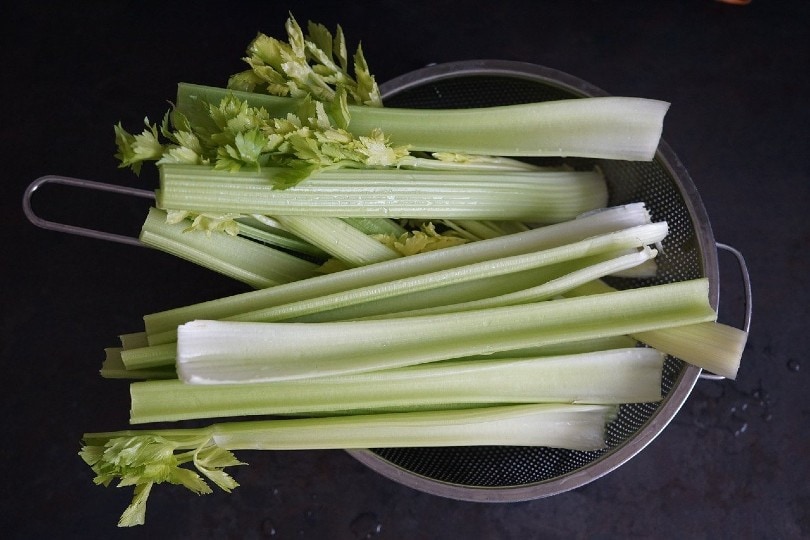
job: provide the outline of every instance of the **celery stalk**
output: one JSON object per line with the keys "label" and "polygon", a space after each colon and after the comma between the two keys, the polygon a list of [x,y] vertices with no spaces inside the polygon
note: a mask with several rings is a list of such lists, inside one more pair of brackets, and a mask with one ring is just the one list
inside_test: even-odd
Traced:
{"label": "celery stalk", "polygon": [[[307,314],[283,319],[296,322],[321,322],[378,318],[396,318],[503,306],[547,300],[569,289],[596,278],[602,277],[613,270],[636,264],[648,257],[653,256],[654,251],[646,248],[629,254],[623,252],[608,252],[545,265],[532,269],[491,276],[485,279],[464,280],[437,288],[426,288],[390,297],[373,300],[348,302],[341,307],[312,310]],[[230,317],[222,320],[249,320],[249,312],[240,316]],[[273,309],[290,309],[279,306]],[[306,302],[300,302],[298,307],[302,307]]]}
{"label": "celery stalk", "polygon": [[[300,321],[330,321],[373,316],[398,317],[398,313],[421,307],[431,313],[430,307],[441,313],[544,300],[579,284],[600,277],[611,270],[639,263],[653,254],[646,249],[638,253],[616,257],[616,251],[638,248],[661,241],[667,233],[667,223],[651,223],[589,238],[563,246],[436,271],[246,312],[228,317],[223,320],[257,322]],[[131,370],[170,364],[174,357],[174,350],[170,343],[123,351],[122,355],[125,363]],[[454,308],[464,301],[470,301],[473,305]],[[506,295],[496,295],[504,286]],[[553,273],[555,264],[562,275]]]}
{"label": "celery stalk", "polygon": [[[508,156],[571,156],[628,160],[652,160],[658,145],[669,104],[663,101],[628,97],[597,97],[468,109],[423,110],[382,107],[349,106],[349,131],[362,137],[380,128],[394,145],[406,145],[412,150]],[[294,99],[191,84],[181,83],[178,87],[176,107],[191,118],[201,102],[217,104],[226,96],[233,95],[255,107],[263,107],[274,117],[283,117],[299,107]]]}
{"label": "celery stalk", "polygon": [[582,213],[607,206],[607,189],[604,179],[598,171],[478,172],[452,173],[395,169],[326,169],[314,173],[304,181],[285,189],[278,189],[274,179],[286,169],[268,167],[257,170],[226,171],[207,166],[164,163],[160,167],[160,188],[156,193],[158,207],[165,209],[226,214],[302,215],[309,217],[389,217],[434,220],[459,218],[512,220],[551,223],[569,220]]}
{"label": "celery stalk", "polygon": [[633,333],[633,337],[646,344],[717,375],[730,379],[736,379],[744,350],[748,337],[748,333],[735,327],[714,321],[687,325],[681,327]]}
{"label": "celery stalk", "polygon": [[120,353],[122,363],[130,370],[139,370],[173,365],[176,357],[176,343],[166,343],[157,345],[148,345],[139,347],[127,348],[123,348]]}
{"label": "celery stalk", "polygon": [[316,274],[317,265],[313,263],[265,245],[243,238],[222,234],[207,235],[199,231],[186,231],[191,222],[167,223],[165,212],[151,207],[141,229],[140,240],[146,245],[174,255],[242,282],[256,288],[263,288],[311,277]]}
{"label": "celery stalk", "polygon": [[[104,445],[118,439],[129,439],[145,436],[159,437],[177,442],[177,448],[197,449],[211,442],[224,449],[285,450],[463,446],[546,446],[582,450],[596,450],[604,448],[604,425],[616,415],[616,407],[611,405],[541,403],[496,406],[453,410],[438,410],[288,419],[259,420],[218,423],[204,428],[133,430],[84,434],[83,440],[87,446]],[[86,457],[97,457],[96,450],[88,450]]]}
{"label": "celery stalk", "polygon": [[132,424],[234,416],[305,414],[309,415],[458,408],[500,404],[553,402],[564,403],[612,404],[654,402],[661,399],[660,384],[664,359],[664,354],[645,346],[565,356],[441,362],[359,374],[265,383],[225,385],[200,385],[186,384],[178,380],[136,382],[130,386],[131,401],[130,420]]}
{"label": "celery stalk", "polygon": [[248,217],[235,219],[239,227],[239,235],[269,245],[281,248],[288,251],[315,258],[325,259],[328,255],[320,249],[284,230],[277,221],[265,216],[255,214]]}
{"label": "celery stalk", "polygon": [[149,344],[146,332],[133,332],[119,335],[119,339],[121,348],[131,348],[147,346]]}
{"label": "celery stalk", "polygon": [[[530,404],[467,409],[341,416],[318,418],[263,420],[220,423],[200,428],[126,431],[84,434],[80,455],[96,474],[94,482],[99,485],[134,485],[134,497],[122,515],[118,526],[132,526],[144,523],[147,499],[154,485],[166,482],[182,485],[197,494],[212,493],[211,488],[203,477],[228,493],[240,485],[223,469],[244,464],[233,455],[232,450],[281,450],[448,446],[548,446],[590,451],[606,447],[605,425],[616,416],[616,407],[608,405]],[[200,474],[183,465],[192,465]]]}
{"label": "celery stalk", "polygon": [[344,221],[356,229],[370,235],[375,234],[387,234],[397,236],[404,234],[408,231],[393,219],[385,218],[343,218]]}
{"label": "celery stalk", "polygon": [[150,368],[134,370],[127,368],[122,359],[121,354],[124,349],[117,347],[105,348],[105,358],[99,373],[103,378],[112,379],[146,379],[150,380],[159,379],[176,379],[176,373],[173,365],[161,366],[152,369]]}
{"label": "celery stalk", "polygon": [[595,338],[583,339],[571,342],[559,343],[534,347],[491,353],[483,355],[467,357],[473,359],[524,358],[542,356],[557,356],[597,352],[638,346],[638,341],[626,335],[617,335]]}
{"label": "celery stalk", "polygon": [[652,223],[586,239],[575,243],[530,253],[495,259],[409,277],[273,307],[241,314],[227,319],[240,321],[265,322],[286,320],[336,309],[388,300],[384,313],[395,313],[400,310],[395,306],[397,298],[473,281],[486,290],[488,279],[546,267],[554,264],[587,258],[624,249],[639,248],[662,241],[667,232],[667,223]]}
{"label": "celery stalk", "polygon": [[[715,321],[707,321],[673,328],[665,328],[643,331],[633,332],[632,337],[688,363],[729,379],[736,378],[748,337],[747,331]],[[599,294],[615,292],[614,288],[600,280],[596,280],[588,284],[566,292],[570,296]]]}
{"label": "celery stalk", "polygon": [[338,259],[349,267],[363,266],[396,258],[400,256],[397,252],[337,217],[323,217],[284,215],[278,215],[274,218],[288,231],[314,245]]}
{"label": "celery stalk", "polygon": [[396,318],[458,312],[487,308],[521,304],[549,299],[592,281],[645,263],[653,258],[657,252],[647,247],[641,250],[619,255],[602,260],[597,260],[592,264],[579,268],[561,276],[532,287],[498,295],[494,294],[480,299],[463,302],[449,303],[432,307],[362,317],[366,319]]}
{"label": "celery stalk", "polygon": [[651,222],[644,204],[636,204],[609,208],[564,223],[552,225],[489,240],[484,240],[401,258],[364,267],[356,268],[258,291],[254,291],[183,307],[146,315],[144,321],[151,345],[174,341],[176,326],[194,319],[222,319],[247,312],[407,277],[506,256],[516,255],[563,245],[597,235]]}
{"label": "celery stalk", "polygon": [[195,321],[179,326],[176,364],[179,378],[190,383],[209,384],[270,381],[386,369],[454,358],[591,338],[610,336],[715,320],[717,315],[708,302],[708,282],[705,278],[575,298],[431,316],[411,317],[404,331],[401,319],[388,319],[323,323],[258,323],[219,321]]}

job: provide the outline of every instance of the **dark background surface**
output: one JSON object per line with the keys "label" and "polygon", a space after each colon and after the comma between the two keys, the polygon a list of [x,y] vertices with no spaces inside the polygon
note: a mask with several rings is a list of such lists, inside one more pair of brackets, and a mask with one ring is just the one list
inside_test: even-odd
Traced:
{"label": "dark background surface", "polygon": [[[742,7],[711,0],[647,1],[493,2],[479,5],[435,0],[431,2],[158,3],[142,2],[18,3],[3,15],[0,54],[2,73],[2,237],[2,418],[0,528],[6,538],[539,538],[810,538],[808,350],[810,172],[807,165],[810,85],[807,23],[810,4],[803,0],[756,0]],[[700,381],[670,426],[635,458],[598,481],[552,498],[512,504],[465,503],[429,495],[399,485],[371,471],[341,451],[241,454],[251,465],[234,472],[242,486],[233,493],[201,497],[163,485],[151,495],[146,527],[116,530],[117,517],[129,500],[131,491],[93,486],[91,473],[76,455],[82,432],[121,429],[127,424],[127,385],[98,378],[103,347],[113,345],[117,334],[138,330],[141,315],[244,290],[227,280],[158,252],[37,229],[24,220],[20,203],[25,186],[40,175],[57,174],[151,188],[155,179],[149,170],[139,179],[115,166],[112,124],[120,121],[135,131],[145,115],[158,120],[179,81],[223,85],[229,74],[241,70],[243,49],[258,30],[281,37],[289,9],[301,23],[311,19],[333,28],[341,23],[352,48],[361,39],[370,65],[380,82],[432,63],[487,58],[532,62],[571,73],[617,95],[634,95],[671,101],[664,136],[691,174],[709,214],[716,239],[740,249],[748,261],[754,296],[752,333],[737,381]],[[127,201],[53,188],[36,200],[37,211],[50,217],[136,235],[144,207]],[[739,325],[742,287],[735,261],[721,254],[721,317]]]}

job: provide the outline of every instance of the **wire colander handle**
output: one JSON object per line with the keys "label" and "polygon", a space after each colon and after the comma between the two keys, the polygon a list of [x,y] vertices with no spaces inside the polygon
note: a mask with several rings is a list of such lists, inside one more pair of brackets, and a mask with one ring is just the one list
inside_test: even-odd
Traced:
{"label": "wire colander handle", "polygon": [[[734,255],[739,265],[744,291],[744,319],[742,328],[747,334],[750,330],[752,313],[752,296],[749,272],[744,257],[740,251],[729,245],[721,243],[716,243],[717,249],[729,252]],[[701,379],[715,380],[724,380],[725,377],[711,373],[703,372],[700,376]]]}
{"label": "wire colander handle", "polygon": [[56,175],[47,175],[34,180],[26,189],[23,196],[23,210],[26,217],[31,223],[41,228],[71,234],[131,245],[144,246],[138,238],[134,237],[51,221],[38,216],[34,211],[31,202],[34,193],[41,187],[47,184],[58,184],[71,186],[79,188],[96,190],[149,199],[155,199],[154,192],[147,190],[128,187],[88,180]]}

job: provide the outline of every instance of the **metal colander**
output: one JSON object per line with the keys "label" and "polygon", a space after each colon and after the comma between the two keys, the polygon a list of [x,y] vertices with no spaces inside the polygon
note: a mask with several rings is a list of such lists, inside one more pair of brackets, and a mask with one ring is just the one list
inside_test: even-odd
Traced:
{"label": "metal colander", "polygon": [[[667,426],[687,398],[700,375],[701,370],[669,356],[665,363],[661,385],[663,401],[656,403],[622,405],[617,418],[607,427],[607,446],[604,450],[586,452],[540,447],[467,447],[352,450],[348,453],[373,470],[400,483],[425,492],[461,500],[492,502],[507,502],[541,498],[570,490],[591,482],[616,468],[638,453]],[[611,205],[644,201],[655,220],[668,221],[670,232],[658,257],[659,273],[655,279],[616,279],[610,282],[616,288],[626,288],[706,277],[710,283],[710,301],[716,309],[718,301],[718,275],[717,248],[704,207],[688,174],[666,143],[662,142],[653,162],[570,159],[565,161],[575,167],[601,166],[608,182]],[[549,68],[525,63],[483,60],[433,65],[399,77],[381,86],[385,104],[392,107],[429,108],[453,108],[491,106],[591,96],[603,96],[608,94],[582,80]]]}

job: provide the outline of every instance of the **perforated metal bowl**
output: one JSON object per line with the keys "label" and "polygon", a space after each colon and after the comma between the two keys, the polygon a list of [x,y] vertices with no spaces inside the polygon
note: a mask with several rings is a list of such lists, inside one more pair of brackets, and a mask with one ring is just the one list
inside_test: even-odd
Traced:
{"label": "perforated metal bowl", "polygon": [[[400,483],[428,493],[461,500],[492,502],[510,502],[547,497],[582,486],[612,471],[637,454],[665,428],[688,397],[700,375],[700,369],[669,356],[666,361],[662,381],[663,400],[659,403],[623,405],[617,418],[607,427],[607,449],[593,452],[573,451],[540,447],[506,447],[416,448],[349,451],[355,458],[377,472]],[[576,166],[599,165],[607,177],[612,205],[644,201],[655,220],[667,220],[671,230],[658,261],[660,272],[654,280],[612,280],[613,287],[624,288],[704,277],[709,279],[711,304],[718,308],[718,274],[717,247],[704,207],[688,174],[666,143],[662,142],[653,162],[630,162],[599,160],[566,160]],[[579,97],[608,95],[604,91],[580,79],[553,69],[526,63],[484,60],[433,65],[399,77],[381,86],[386,105],[416,108],[440,108],[492,106]]]}

